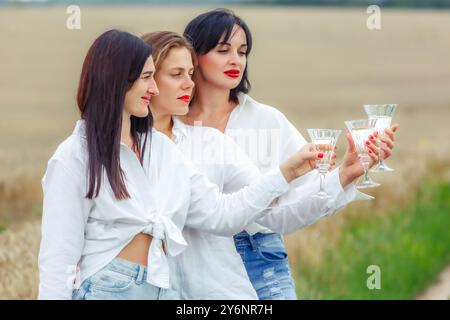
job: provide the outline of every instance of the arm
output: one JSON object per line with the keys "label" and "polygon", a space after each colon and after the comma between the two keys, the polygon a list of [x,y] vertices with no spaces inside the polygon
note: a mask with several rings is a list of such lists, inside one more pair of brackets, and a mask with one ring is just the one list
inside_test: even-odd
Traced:
{"label": "arm", "polygon": [[89,212],[90,202],[85,197],[84,175],[72,172],[59,160],[51,159],[42,182],[44,196],[42,224],[42,236],[39,255],[39,271],[40,275],[39,294],[39,299],[71,299],[73,288],[68,271],[76,268],[82,253],[84,242],[84,231]]}
{"label": "arm", "polygon": [[260,217],[264,214],[264,209],[269,206],[274,199],[287,190],[289,185],[278,167],[271,171],[260,177],[251,184],[232,194],[221,194],[217,185],[210,183],[204,176],[197,172],[194,172],[191,177],[191,196],[189,210],[185,225],[189,227],[216,234],[226,236],[231,236],[241,231],[247,224]]}
{"label": "arm", "polygon": [[[332,214],[350,202],[354,200],[356,189],[353,185],[343,187],[340,180],[339,168],[329,173],[325,181],[325,190],[331,197],[328,199],[319,199],[311,197],[319,190],[319,179],[317,169],[304,176],[299,178],[292,183],[289,191],[278,197],[271,207],[265,211],[267,214],[257,220],[257,223],[272,230],[277,233],[286,234],[307,226],[315,222],[321,218]],[[259,171],[243,151],[230,138],[224,145],[225,154],[229,156],[225,160],[225,177],[224,192],[229,192],[233,190],[238,190],[248,185],[253,181],[257,180],[261,175]],[[295,182],[297,187],[291,186]]]}
{"label": "arm", "polygon": [[325,191],[330,197],[326,199],[322,199],[313,197],[319,190],[319,180],[312,178],[309,183],[303,183],[295,188],[291,188],[288,192],[279,197],[275,206],[270,211],[270,213],[257,220],[257,223],[281,234],[287,234],[308,226],[316,222],[322,218],[333,214],[349,203],[355,200],[356,194],[356,190],[355,185],[351,184],[343,188],[340,181],[339,174],[339,167],[328,174],[325,180]]}

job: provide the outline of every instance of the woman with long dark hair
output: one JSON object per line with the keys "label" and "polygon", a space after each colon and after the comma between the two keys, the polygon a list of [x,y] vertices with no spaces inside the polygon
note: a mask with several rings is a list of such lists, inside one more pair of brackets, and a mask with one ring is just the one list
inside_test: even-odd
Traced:
{"label": "woman with long dark hair", "polygon": [[42,182],[44,194],[41,243],[39,257],[40,282],[39,299],[169,299],[179,297],[173,289],[173,258],[187,248],[181,230],[186,226],[224,235],[232,235],[250,222],[261,217],[270,203],[288,189],[289,182],[311,170],[320,153],[310,151],[309,146],[303,148],[292,157],[239,192],[224,195],[200,173],[195,168],[166,136],[152,129],[152,119],[148,103],[159,93],[154,80],[154,66],[151,47],[137,37],[123,31],[111,30],[97,38],[89,49],[82,68],[77,99],[81,116],[72,135],[61,143],[50,160]]}
{"label": "woman with long dark hair", "polygon": [[[189,113],[181,119],[189,125],[199,121],[205,126],[216,128],[232,138],[247,154],[263,173],[275,165],[283,161],[306,143],[304,138],[282,113],[272,107],[259,103],[247,95],[250,89],[247,60],[252,48],[252,36],[247,24],[230,10],[218,9],[199,15],[189,22],[184,31],[184,35],[191,43],[197,55],[198,64],[193,79],[196,85],[195,93],[189,107]],[[260,299],[296,299],[295,283],[291,275],[287,254],[281,235],[264,226],[254,223],[234,237],[236,247],[241,256],[250,279]],[[338,174],[340,181],[353,181],[364,173],[350,138],[347,134],[348,148],[342,165],[330,174]],[[313,172],[297,180],[293,185],[313,188],[319,179],[316,169]],[[387,130],[388,136],[379,138],[388,145],[382,148],[386,155],[390,156],[393,145],[393,130]],[[357,199],[367,199],[367,195],[357,192]],[[394,132],[398,126],[393,126]]]}

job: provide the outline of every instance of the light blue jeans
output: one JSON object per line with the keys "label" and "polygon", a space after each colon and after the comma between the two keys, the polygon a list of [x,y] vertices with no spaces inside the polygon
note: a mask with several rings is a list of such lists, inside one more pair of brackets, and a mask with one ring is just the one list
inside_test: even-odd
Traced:
{"label": "light blue jeans", "polygon": [[147,274],[147,268],[141,265],[132,263],[122,259],[116,258],[92,276],[83,281],[79,289],[73,291],[72,300],[172,300],[179,299],[179,294],[175,291],[171,289],[162,289],[150,284],[145,281]]}
{"label": "light blue jeans", "polygon": [[292,277],[288,261],[288,257],[282,237],[278,234],[274,233],[264,234],[266,233],[257,233],[252,236],[244,231],[234,236],[235,246],[242,259],[247,271],[250,280],[260,300],[276,300],[280,299],[293,300],[297,299],[294,279]]}

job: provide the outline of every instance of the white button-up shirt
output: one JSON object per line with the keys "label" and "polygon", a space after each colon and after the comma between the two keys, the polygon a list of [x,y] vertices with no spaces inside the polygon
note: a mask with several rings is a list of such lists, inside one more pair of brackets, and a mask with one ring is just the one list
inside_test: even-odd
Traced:
{"label": "white button-up shirt", "polygon": [[[187,227],[182,232],[189,245],[187,249],[176,258],[180,268],[180,291],[183,299],[258,299],[249,279],[241,258],[236,250],[233,238],[220,236]],[[195,166],[223,191],[238,190],[260,178],[261,174],[259,170],[232,139],[213,128],[186,125],[174,117],[174,125],[173,130],[174,140],[182,152],[191,159]],[[269,213],[256,221],[260,224],[280,233],[288,233],[310,225],[322,217],[329,215],[353,200],[357,191],[352,184],[343,189],[340,183],[338,169],[334,169],[327,177],[325,185],[326,192],[330,195],[330,199],[319,199],[311,196],[319,191],[319,181],[313,181],[307,184],[301,184],[279,197],[271,208]]]}
{"label": "white button-up shirt", "polygon": [[169,256],[176,256],[186,248],[186,242],[180,231],[186,226],[217,234],[230,236],[240,231],[245,225],[267,213],[264,209],[277,197],[287,190],[289,186],[278,167],[238,192],[231,194],[221,194],[218,187],[207,180],[184,156],[166,136],[154,130],[148,140],[142,166],[131,149],[124,144],[120,145],[120,163],[125,176],[125,184],[131,198],[123,200],[116,199],[104,173],[99,195],[92,199],[87,199],[87,146],[84,121],[79,120],[72,135],[61,144],[49,161],[47,169],[42,181],[44,196],[42,224],[42,237],[39,255],[39,266],[40,276],[39,299],[71,299],[73,289],[108,264],[140,232],[152,234],[154,238],[148,253],[148,273],[147,282],[163,288],[169,287],[171,265],[161,247],[163,240]]}

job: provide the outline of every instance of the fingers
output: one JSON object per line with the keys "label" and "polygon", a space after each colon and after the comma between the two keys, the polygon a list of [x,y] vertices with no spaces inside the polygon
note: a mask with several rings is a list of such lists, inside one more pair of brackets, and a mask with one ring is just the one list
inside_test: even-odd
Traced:
{"label": "fingers", "polygon": [[383,153],[383,159],[386,159],[390,157],[392,153],[392,148],[386,147],[386,145],[383,145],[379,148],[383,151],[384,155]]}
{"label": "fingers", "polygon": [[[394,141],[395,140],[394,133],[391,129],[387,128],[384,131],[384,132],[391,141]],[[380,138],[382,138],[381,136]]]}
{"label": "fingers", "polygon": [[379,159],[377,155],[376,156],[375,152],[370,149],[368,151],[369,158],[370,157],[372,162],[370,166],[371,166],[376,163],[378,163]]}
{"label": "fingers", "polygon": [[315,146],[315,147],[317,151],[326,152],[331,150],[332,148],[333,147],[327,144],[318,144],[316,145]]}
{"label": "fingers", "polygon": [[322,152],[318,152],[304,151],[303,153],[302,151],[302,156],[303,160],[308,160],[312,161],[319,160],[323,159],[324,155],[324,153]]}
{"label": "fingers", "polygon": [[400,125],[398,124],[394,124],[391,128],[391,130],[395,133],[396,132]]}
{"label": "fingers", "polygon": [[[386,136],[383,136],[378,139],[385,144],[389,149],[393,149],[394,147],[394,145],[393,140],[392,140]],[[382,143],[381,146],[383,146]]]}
{"label": "fingers", "polygon": [[347,133],[346,135],[348,147],[348,151],[349,153],[353,153],[356,152],[356,148],[352,137],[351,134],[352,133]]}
{"label": "fingers", "polygon": [[378,156],[379,154],[378,148],[376,142],[376,141],[373,136],[371,136],[368,138],[370,139],[365,142],[367,150],[370,151],[375,155]]}

